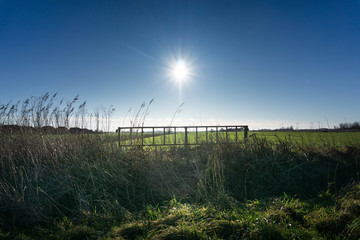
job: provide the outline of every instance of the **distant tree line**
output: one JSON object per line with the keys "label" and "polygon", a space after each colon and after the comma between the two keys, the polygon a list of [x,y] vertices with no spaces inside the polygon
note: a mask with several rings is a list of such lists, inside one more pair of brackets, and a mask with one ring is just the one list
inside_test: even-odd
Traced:
{"label": "distant tree line", "polygon": [[275,131],[294,131],[294,127],[292,125],[288,127],[282,127],[278,129],[275,129]]}
{"label": "distant tree line", "polygon": [[360,122],[354,122],[352,123],[341,123],[340,122],[339,127],[335,127],[335,129],[346,130],[360,130]]}
{"label": "distant tree line", "polygon": [[[0,123],[0,134],[5,134],[26,133],[34,133],[55,134],[64,134],[71,133],[69,134],[84,133],[94,133],[96,132],[90,129],[75,127],[68,128],[64,127],[57,127],[57,128],[50,126],[44,126],[39,128],[35,128],[31,126],[8,125],[1,125]],[[100,130],[99,133],[101,132]]]}

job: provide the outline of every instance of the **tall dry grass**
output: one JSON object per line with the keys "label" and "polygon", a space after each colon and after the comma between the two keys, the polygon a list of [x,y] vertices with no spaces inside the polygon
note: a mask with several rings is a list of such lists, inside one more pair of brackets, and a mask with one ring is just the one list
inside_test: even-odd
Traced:
{"label": "tall dry grass", "polygon": [[126,212],[141,209],[148,205],[162,204],[174,198],[193,203],[204,203],[209,202],[225,207],[235,201],[245,201],[251,199],[277,196],[285,193],[308,198],[322,190],[335,190],[352,180],[358,179],[359,148],[348,153],[327,149],[298,152],[291,148],[289,143],[272,143],[262,139],[253,139],[237,144],[222,144],[208,143],[193,148],[149,149],[145,150],[137,148],[120,149],[114,144],[107,144],[103,135],[49,135],[34,133],[35,134],[0,135],[0,225],[5,228],[51,222],[54,217],[80,217],[85,214],[98,213],[116,218],[121,220]]}
{"label": "tall dry grass", "polygon": [[86,129],[84,128],[93,129],[97,132],[110,132],[111,121],[115,108],[111,105],[107,107],[103,106],[99,108],[95,108],[93,113],[88,111],[86,101],[80,102],[79,95],[70,100],[66,100],[63,98],[59,98],[57,93],[52,94],[48,93],[38,96],[33,96],[22,101],[4,103],[0,103],[0,131],[8,130],[8,132],[19,132],[19,130],[36,130],[56,128],[68,129],[72,127]]}
{"label": "tall dry grass", "polygon": [[[297,145],[290,140],[273,142],[254,137],[236,144],[207,142],[196,147],[150,148],[118,148],[117,144],[108,143],[106,135],[94,134],[45,134],[41,132],[19,132],[15,134],[0,133],[0,228],[9,229],[53,222],[54,218],[80,218],[89,214],[99,214],[121,221],[128,211],[136,211],[150,205],[163,204],[174,199],[192,203],[210,203],[223,207],[231,206],[234,202],[273,197],[285,193],[305,198],[310,198],[322,190],[336,191],[346,184],[354,180],[359,180],[359,168],[360,148],[355,146],[342,150],[329,147],[316,148]],[[37,114],[26,117],[18,121],[37,123]],[[46,120],[47,113],[42,112],[40,107],[40,123]],[[66,110],[60,121],[66,122]],[[49,121],[58,121],[50,116]],[[11,116],[6,117],[10,119],[15,119]]]}

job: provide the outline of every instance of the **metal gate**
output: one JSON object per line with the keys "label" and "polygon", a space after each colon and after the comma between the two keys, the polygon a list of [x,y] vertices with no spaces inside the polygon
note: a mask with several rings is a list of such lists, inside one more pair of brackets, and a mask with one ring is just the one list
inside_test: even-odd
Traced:
{"label": "metal gate", "polygon": [[120,147],[133,146],[165,146],[184,145],[182,146],[191,145],[198,145],[205,142],[238,142],[240,139],[239,133],[243,132],[243,139],[247,138],[249,129],[247,125],[229,125],[225,126],[164,126],[132,127],[120,127],[117,129],[119,144]]}

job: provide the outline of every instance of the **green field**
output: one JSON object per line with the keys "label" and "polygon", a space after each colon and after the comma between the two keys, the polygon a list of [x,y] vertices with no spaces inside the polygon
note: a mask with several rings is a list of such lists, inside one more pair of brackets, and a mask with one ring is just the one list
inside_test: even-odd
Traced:
{"label": "green field", "polygon": [[[325,146],[340,147],[356,145],[360,144],[360,132],[334,132],[306,131],[263,131],[265,132],[255,131],[248,132],[249,138],[264,138],[273,142],[288,142],[296,146]],[[188,132],[188,144],[197,144],[209,142],[238,142],[244,139],[244,132],[239,132],[237,134],[233,132],[224,133],[226,132],[220,132],[217,134],[214,132],[208,132],[207,137],[205,132]],[[144,145],[149,145],[156,144],[154,145],[173,144],[185,144],[185,132],[180,132],[176,134],[176,139],[174,134],[166,134],[165,136],[158,133],[153,140],[152,135],[148,133],[146,137],[142,140]],[[141,134],[133,134],[134,140],[131,142],[129,140],[121,142],[125,145],[137,144],[141,144]]]}
{"label": "green field", "polygon": [[325,145],[326,146],[341,147],[349,145],[349,146],[354,145],[360,145],[360,132],[331,132],[309,131],[286,131],[284,132],[250,132],[250,135],[256,135],[256,137],[262,137],[268,140],[273,141],[286,141],[291,142],[296,145],[304,146],[311,146],[315,145],[317,146],[321,146]]}
{"label": "green field", "polygon": [[[235,142],[236,140],[239,142],[244,139],[244,132],[238,132],[236,137],[236,133],[230,133],[226,134],[225,132],[219,132],[217,135],[216,132],[208,132],[207,136],[205,132],[198,132],[196,135],[196,132],[188,132],[188,144],[197,144],[209,142],[222,142],[226,141]],[[179,132],[175,134],[171,133],[165,134],[157,133],[153,140],[152,134],[147,133],[143,141],[143,145],[150,145],[155,144],[153,145],[174,144],[179,144],[183,145],[185,142],[185,132]],[[139,133],[137,134],[133,134],[133,138],[132,144],[141,144],[141,134]],[[130,140],[124,140],[122,144],[126,144],[131,145]],[[129,136],[128,134],[125,136]]]}

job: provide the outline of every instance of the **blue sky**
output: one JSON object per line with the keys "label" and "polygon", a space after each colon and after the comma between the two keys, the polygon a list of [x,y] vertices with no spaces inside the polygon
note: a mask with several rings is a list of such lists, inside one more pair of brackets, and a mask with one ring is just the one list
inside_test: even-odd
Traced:
{"label": "blue sky", "polygon": [[[86,100],[89,113],[97,106],[115,105],[113,125],[121,125],[128,110],[132,108],[131,116],[141,104],[154,98],[146,123],[148,125],[168,125],[179,104],[184,102],[181,113],[176,114],[175,125],[216,124],[248,124],[251,129],[286,127],[290,125],[308,128],[312,125],[326,127],[346,121],[351,122],[360,121],[360,1],[167,1],[36,1],[0,0],[0,104],[43,94],[58,92],[59,96],[70,99],[79,94],[81,100]],[[176,59],[184,59],[191,68],[191,77],[180,86],[168,73]]]}

